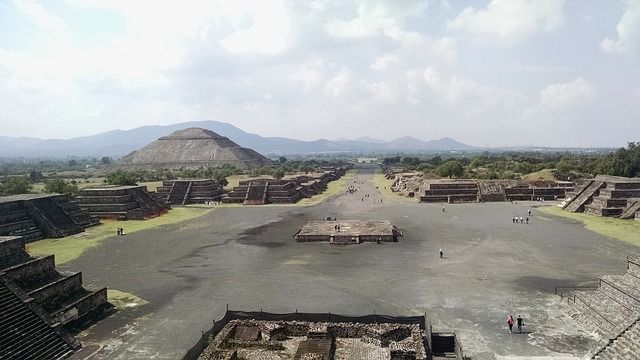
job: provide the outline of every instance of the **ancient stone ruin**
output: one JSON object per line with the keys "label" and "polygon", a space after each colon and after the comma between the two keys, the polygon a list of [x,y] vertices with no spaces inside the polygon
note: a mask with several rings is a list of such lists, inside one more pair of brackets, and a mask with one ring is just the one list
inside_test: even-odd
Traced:
{"label": "ancient stone ruin", "polygon": [[222,202],[229,203],[241,203],[245,205],[261,205],[271,203],[278,204],[295,203],[302,198],[302,194],[296,189],[297,183],[291,180],[259,179],[251,179],[253,180],[242,181],[228,193]]}
{"label": "ancient stone ruin", "polygon": [[640,318],[626,328],[614,338],[608,340],[605,345],[603,345],[594,351],[590,358],[596,360],[607,360],[630,359],[636,359],[640,351]]}
{"label": "ancient stone ruin", "polygon": [[572,318],[581,323],[590,330],[599,334],[604,340],[604,344],[594,351],[591,358],[604,359],[632,359],[628,356],[640,354],[640,259],[627,260],[627,270],[625,274],[619,275],[604,275],[599,277],[598,287],[593,290],[586,291],[575,291],[567,296],[567,306],[566,311]]}
{"label": "ancient stone ruin", "polygon": [[66,357],[79,347],[78,343],[68,336],[61,326],[79,320],[108,308],[106,288],[89,289],[83,285],[82,273],[61,272],[56,270],[54,256],[32,257],[25,250],[25,239],[20,237],[0,237],[0,314],[2,315],[0,323],[0,343],[8,342],[0,347],[0,358],[4,358],[3,351],[12,355],[5,358],[18,359],[56,359]]}
{"label": "ancient stone ruin", "polygon": [[85,209],[93,216],[110,219],[127,220],[142,220],[158,216],[167,212],[169,207],[156,201],[147,191],[145,186],[103,186],[105,187],[88,188],[81,190],[76,198],[80,208]]}
{"label": "ancient stone ruin", "polygon": [[0,197],[0,236],[22,236],[27,243],[47,237],[52,238],[64,237],[84,231],[86,227],[98,224],[99,218],[92,216],[86,210],[79,208],[78,203],[70,200],[68,195],[56,195],[27,194],[14,196]]}
{"label": "ancient stone ruin", "polygon": [[160,203],[164,203],[172,205],[200,204],[208,202],[221,201],[224,191],[218,183],[210,179],[193,179],[191,180],[164,180],[162,186],[158,187],[156,192],[155,197]]}
{"label": "ancient stone ruin", "polygon": [[528,201],[545,200],[552,200],[563,199],[567,191],[573,190],[573,187],[563,182],[559,182],[545,186],[538,186],[527,184],[521,181],[497,180],[432,180],[427,181],[428,187],[420,198],[421,202],[453,203],[472,202]]}
{"label": "ancient stone ruin", "polygon": [[324,220],[320,221],[311,221],[306,224],[293,235],[298,242],[328,242],[331,244],[359,244],[365,242],[397,242],[399,237],[403,236],[403,233],[389,221],[375,220]]}
{"label": "ancient stone ruin", "polygon": [[30,360],[35,359],[64,359],[72,355],[80,346],[58,323],[52,323],[40,309],[14,285],[9,282],[0,273],[0,320],[0,359]]}
{"label": "ancient stone ruin", "polygon": [[564,209],[571,212],[583,212],[594,215],[599,216],[619,217],[625,219],[635,219],[640,220],[640,178],[630,178],[598,175],[595,179],[587,181],[580,186],[576,187],[575,191],[567,194],[567,199],[563,204]]}
{"label": "ancient stone ruin", "polygon": [[441,358],[456,359],[469,359],[463,356],[462,349],[454,333],[432,333],[424,317],[395,317],[370,315],[361,317],[351,317],[328,314],[277,314],[237,312],[227,312],[222,320],[218,321],[198,345],[191,349],[185,359],[211,360],[216,359],[303,359],[333,360],[366,359],[421,360]]}
{"label": "ancient stone ruin", "polygon": [[453,181],[451,182],[442,182],[429,184],[429,187],[420,198],[421,202],[453,203],[460,202],[478,202],[479,191],[478,186],[474,181]]}
{"label": "ancient stone ruin", "polygon": [[260,178],[242,181],[221,200],[226,203],[241,203],[245,205],[284,204],[290,204],[295,203],[304,198],[311,197],[326,190],[329,182],[336,180],[345,174],[345,169],[341,168],[337,168],[330,171],[314,174],[291,176],[281,179]]}
{"label": "ancient stone ruin", "polygon": [[123,168],[182,168],[219,167],[225,165],[230,165],[240,169],[246,169],[260,167],[273,164],[271,160],[251,149],[243,148],[229,139],[209,130],[198,128],[188,128],[182,130],[178,130],[167,136],[162,137],[139,150],[135,151],[121,159],[116,166]]}

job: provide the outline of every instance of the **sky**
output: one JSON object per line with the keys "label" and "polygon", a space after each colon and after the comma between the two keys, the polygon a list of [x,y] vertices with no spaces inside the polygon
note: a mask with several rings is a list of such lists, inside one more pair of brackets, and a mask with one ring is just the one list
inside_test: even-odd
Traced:
{"label": "sky", "polygon": [[0,136],[26,136],[46,138],[70,138],[114,130],[201,120],[219,120],[263,136],[280,136],[305,140],[368,137],[389,140],[407,135],[426,140],[448,137],[477,146],[623,146],[629,141],[640,141],[640,0],[497,0],[475,1],[433,0],[196,0],[174,1],[150,0],[0,0]]}

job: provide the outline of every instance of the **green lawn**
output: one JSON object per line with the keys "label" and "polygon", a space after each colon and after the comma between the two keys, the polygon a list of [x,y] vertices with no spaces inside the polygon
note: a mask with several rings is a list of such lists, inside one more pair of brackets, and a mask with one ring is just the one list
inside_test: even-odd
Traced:
{"label": "green lawn", "polygon": [[391,190],[391,186],[393,185],[393,181],[387,178],[381,173],[375,173],[373,181],[376,186],[377,186],[379,191],[388,199],[411,202],[416,202],[416,199],[403,196],[399,193],[396,193]]}
{"label": "green lawn", "polygon": [[115,306],[118,309],[124,309],[138,307],[144,305],[148,303],[147,301],[133,294],[124,292],[118,290],[112,289],[108,289],[107,294],[108,302]]}
{"label": "green lawn", "polygon": [[529,182],[540,181],[553,181],[555,180],[554,173],[555,169],[544,169],[537,172],[530,173],[522,176],[522,180],[525,181]]}
{"label": "green lawn", "polygon": [[169,211],[169,213],[152,219],[141,221],[132,220],[126,221],[104,220],[102,224],[94,227],[87,228],[85,232],[75,235],[63,238],[55,239],[47,239],[27,244],[27,251],[33,255],[42,256],[53,254],[55,255],[57,264],[63,264],[77,258],[86,250],[90,248],[97,247],[102,240],[115,235],[118,227],[123,227],[128,234],[164,225],[173,224],[199,217],[211,212],[214,208],[196,207],[178,207]]}
{"label": "green lawn", "polygon": [[640,221],[617,219],[619,218],[600,217],[582,213],[573,213],[563,210],[556,206],[551,206],[538,209],[541,211],[548,214],[559,216],[575,220],[580,222],[589,230],[611,238],[627,242],[636,246],[640,246]]}
{"label": "green lawn", "polygon": [[158,187],[161,186],[163,182],[161,181],[152,181],[148,182],[139,182],[138,185],[145,186],[147,187],[147,191],[152,192],[156,192]]}
{"label": "green lawn", "polygon": [[352,171],[348,171],[344,176],[339,179],[335,181],[330,182],[327,186],[327,190],[320,194],[314,196],[310,198],[305,198],[298,202],[297,205],[306,206],[310,206],[315,205],[321,203],[345,190],[347,183],[353,181],[356,173]]}

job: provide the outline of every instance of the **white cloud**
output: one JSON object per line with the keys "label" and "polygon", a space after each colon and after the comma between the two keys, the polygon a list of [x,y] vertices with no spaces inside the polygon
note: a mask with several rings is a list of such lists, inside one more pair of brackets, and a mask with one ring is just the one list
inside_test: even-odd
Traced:
{"label": "white cloud", "polygon": [[352,75],[348,70],[344,69],[338,73],[330,79],[328,81],[325,87],[325,92],[329,95],[333,97],[339,97],[345,95],[348,87],[352,81]]}
{"label": "white cloud", "polygon": [[[444,77],[432,67],[427,67],[422,74],[424,82],[433,93],[447,103],[458,104],[471,100],[475,100],[485,106],[497,106],[513,96],[508,90],[500,89],[493,87],[483,85],[471,79],[456,76]],[[470,106],[474,104],[466,102],[465,106]]]}
{"label": "white cloud", "polygon": [[617,35],[617,39],[605,38],[600,44],[602,50],[606,52],[615,52],[626,53],[636,51],[640,51],[640,0],[625,0],[625,6],[626,10],[616,27]]}
{"label": "white cloud", "polygon": [[577,77],[573,82],[551,84],[540,92],[540,101],[543,106],[553,109],[562,109],[571,107],[584,102],[594,96],[596,87],[581,77]]}
{"label": "white cloud", "polygon": [[448,27],[452,29],[462,29],[477,35],[497,38],[509,43],[516,42],[542,31],[550,31],[555,30],[561,26],[565,20],[562,9],[565,0],[492,0],[484,10],[471,7],[467,7],[454,19],[448,22]]}
{"label": "white cloud", "polygon": [[221,42],[222,46],[231,53],[253,53],[277,54],[286,48],[288,44],[288,36],[290,29],[290,20],[286,9],[283,0],[262,0],[251,3],[253,5],[246,8],[251,11],[247,13],[252,18],[252,23],[248,28],[239,30],[224,38]]}
{"label": "white cloud", "polygon": [[359,4],[357,11],[357,16],[348,20],[335,19],[325,24],[325,28],[329,34],[340,38],[351,39],[360,39],[381,33],[385,33],[391,30],[396,31],[403,27],[404,23],[407,18],[417,16],[423,13],[428,6],[428,2],[419,0],[406,0],[400,1],[378,0],[364,1]]}
{"label": "white cloud", "polygon": [[392,85],[385,82],[377,82],[372,84],[371,85],[371,91],[374,96],[376,100],[378,100],[383,103],[388,104],[395,103],[398,97],[395,90]]}
{"label": "white cloud", "polygon": [[393,54],[386,54],[382,56],[377,58],[373,64],[371,64],[370,68],[375,71],[384,71],[390,66],[394,64],[399,64],[402,62],[401,60],[397,55]]}

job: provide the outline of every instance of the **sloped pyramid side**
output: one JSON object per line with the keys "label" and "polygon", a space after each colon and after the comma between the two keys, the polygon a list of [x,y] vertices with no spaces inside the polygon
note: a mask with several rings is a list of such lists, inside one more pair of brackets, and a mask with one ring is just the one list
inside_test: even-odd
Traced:
{"label": "sloped pyramid side", "polygon": [[244,148],[227,138],[205,129],[197,128],[189,128],[174,132],[168,136],[162,137],[139,150],[135,151],[121,159],[119,163],[120,167],[148,167],[152,168],[165,167],[193,167],[208,166],[215,167],[229,164],[241,169],[252,168],[269,165],[273,162],[252,149]]}

